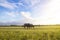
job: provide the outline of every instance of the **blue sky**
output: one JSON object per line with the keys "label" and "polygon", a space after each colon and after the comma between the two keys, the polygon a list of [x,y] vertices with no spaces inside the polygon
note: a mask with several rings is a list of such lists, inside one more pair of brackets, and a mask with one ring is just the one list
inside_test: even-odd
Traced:
{"label": "blue sky", "polygon": [[[22,21],[24,24],[25,22],[32,22],[30,21],[31,19],[30,18],[34,17],[34,14],[32,13],[33,7],[35,4],[33,4],[33,2],[34,0],[32,1],[32,0],[0,0],[0,22],[7,23],[7,22],[21,22]],[[38,3],[36,2],[37,0],[35,0],[35,2],[34,3],[36,2],[36,3]],[[39,3],[40,3],[40,0],[39,0]],[[22,20],[23,20],[23,21]],[[28,20],[28,21],[27,21]]]}
{"label": "blue sky", "polygon": [[31,12],[31,9],[30,8],[26,8],[31,4],[25,2],[24,0],[0,0],[0,22],[10,22],[15,21],[16,22],[22,20],[24,20],[24,18],[20,12]]}
{"label": "blue sky", "polygon": [[5,23],[11,22],[9,23],[13,22],[22,23],[26,23],[27,21],[27,23],[40,24],[44,25],[47,24],[60,24],[60,14],[59,16],[60,12],[60,7],[59,3],[60,5],[60,0],[0,0],[0,22]]}

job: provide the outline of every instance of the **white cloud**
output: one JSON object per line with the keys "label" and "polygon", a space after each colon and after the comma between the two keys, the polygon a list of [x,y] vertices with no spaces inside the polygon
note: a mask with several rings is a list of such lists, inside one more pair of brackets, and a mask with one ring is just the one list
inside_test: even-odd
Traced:
{"label": "white cloud", "polygon": [[26,19],[22,19],[25,21],[23,22],[29,23],[33,23],[33,18],[31,17],[31,13],[29,12],[21,12],[22,16]]}
{"label": "white cloud", "polygon": [[[24,2],[29,6],[23,6],[27,8],[26,9],[32,8],[31,9],[36,6],[40,4],[40,0],[24,0]],[[23,4],[23,3],[22,2],[22,4]]]}
{"label": "white cloud", "polygon": [[[46,1],[42,0],[23,0],[28,4],[30,5],[26,6],[26,8],[31,8],[32,12],[30,13],[31,12],[26,12],[22,11],[21,13],[25,18],[27,23],[27,19],[29,23],[30,22],[31,22],[35,24],[60,24],[60,0],[44,0]],[[0,6],[3,6],[7,8],[12,9],[19,8],[14,4],[8,3],[7,1],[4,3],[5,2],[1,3],[0,2]],[[37,17],[32,18],[31,16],[33,12],[34,15],[33,16],[35,15]],[[24,6],[23,3],[17,3],[20,5]],[[14,14],[7,14],[11,16]],[[47,3],[46,4],[46,2],[47,2]]]}
{"label": "white cloud", "polygon": [[26,23],[31,23],[36,24],[40,24],[42,20],[41,20],[38,18],[34,18],[32,17],[30,12],[21,12],[22,16],[26,19],[23,19],[23,22]]}
{"label": "white cloud", "polygon": [[[37,14],[37,13],[41,15],[39,19],[35,21],[37,21],[38,22],[37,23],[44,24],[60,24],[60,0],[49,0],[51,1],[46,4],[41,5],[37,6],[36,7],[35,9],[34,7],[32,12],[36,14]],[[39,17],[38,15],[37,19]],[[39,23],[38,20],[39,20],[40,20]]]}
{"label": "white cloud", "polygon": [[[45,7],[41,7],[43,8],[42,13],[44,16],[42,17],[46,19],[44,20],[48,20],[49,21],[45,21],[49,24],[56,24],[60,23],[60,15],[59,17],[60,13],[60,0],[49,0],[51,1],[47,4],[43,6]],[[44,15],[44,14],[45,14],[46,15]]]}
{"label": "white cloud", "polygon": [[13,9],[15,8],[10,5],[5,3],[0,3],[0,6],[2,6],[6,8]]}
{"label": "white cloud", "polygon": [[11,11],[13,12],[5,12],[5,15],[1,16],[1,18],[0,22],[5,23],[10,23],[15,22],[19,23],[20,21],[21,20],[17,18],[20,14],[17,13],[19,12],[15,12]]}
{"label": "white cloud", "polygon": [[2,6],[9,9],[13,9],[18,8],[15,4],[16,3],[11,3],[6,0],[1,0],[0,2],[0,6]]}
{"label": "white cloud", "polygon": [[32,19],[31,14],[30,12],[21,12],[21,13],[24,17],[28,19]]}
{"label": "white cloud", "polygon": [[[44,2],[42,1],[40,5],[39,1],[41,0],[37,1],[39,0],[34,1],[32,0],[30,1],[31,3],[30,7],[31,5],[32,8],[32,13],[37,17],[31,19],[36,20],[32,22],[34,23],[37,24],[45,24],[43,25],[48,24],[60,24],[60,0],[49,0],[45,0],[45,2],[47,1],[47,3],[42,3]],[[24,15],[25,15],[25,14],[24,13]]]}
{"label": "white cloud", "polygon": [[16,17],[16,16],[15,12],[8,12],[5,14],[11,17]]}
{"label": "white cloud", "polygon": [[12,18],[16,18],[16,17],[20,16],[19,12],[15,11],[17,12],[11,11],[9,12],[5,12],[5,15]]}

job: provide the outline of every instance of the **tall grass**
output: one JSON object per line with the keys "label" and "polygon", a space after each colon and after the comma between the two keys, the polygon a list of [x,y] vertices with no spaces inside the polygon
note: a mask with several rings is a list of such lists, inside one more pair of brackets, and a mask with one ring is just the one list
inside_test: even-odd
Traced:
{"label": "tall grass", "polygon": [[35,28],[37,27],[29,29],[19,28],[20,27],[16,28],[7,28],[9,27],[5,28],[1,27],[3,28],[0,28],[0,40],[60,40],[60,27],[50,27],[52,28],[48,27],[43,27],[37,28],[39,27]]}

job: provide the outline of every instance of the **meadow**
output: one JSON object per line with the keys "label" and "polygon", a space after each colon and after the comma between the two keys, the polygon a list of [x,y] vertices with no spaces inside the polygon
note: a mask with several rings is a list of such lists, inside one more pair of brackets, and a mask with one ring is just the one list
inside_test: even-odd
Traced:
{"label": "meadow", "polygon": [[28,28],[18,27],[0,27],[0,40],[60,40],[60,25],[51,25],[53,26],[49,25],[44,25],[46,26],[35,26],[34,28],[26,29]]}

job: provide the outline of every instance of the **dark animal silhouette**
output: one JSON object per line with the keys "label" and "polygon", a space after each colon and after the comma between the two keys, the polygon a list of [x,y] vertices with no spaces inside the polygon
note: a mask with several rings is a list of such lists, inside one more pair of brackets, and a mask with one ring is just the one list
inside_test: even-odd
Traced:
{"label": "dark animal silhouette", "polygon": [[23,28],[29,28],[33,27],[34,29],[34,25],[29,23],[25,23],[23,26],[25,27]]}

